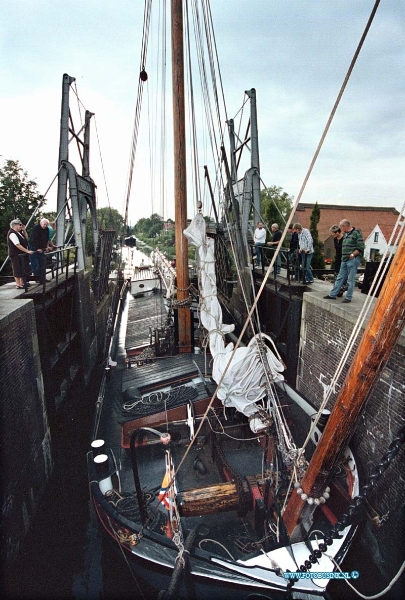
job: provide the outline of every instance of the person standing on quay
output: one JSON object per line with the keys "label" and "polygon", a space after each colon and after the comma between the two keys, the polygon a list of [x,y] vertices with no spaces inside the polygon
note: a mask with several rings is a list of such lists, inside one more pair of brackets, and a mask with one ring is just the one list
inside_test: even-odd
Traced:
{"label": "person standing on quay", "polygon": [[292,224],[288,229],[288,234],[290,235],[289,248],[289,262],[294,276],[297,281],[299,278],[299,240],[298,233],[294,230]]}
{"label": "person standing on quay", "polygon": [[256,266],[259,267],[261,266],[261,252],[260,247],[263,247],[265,245],[266,237],[266,231],[263,226],[263,222],[259,221],[255,230],[254,235],[254,240],[256,259]]}
{"label": "person standing on quay", "polygon": [[339,226],[338,225],[334,225],[329,229],[333,235],[333,239],[335,251],[335,264],[334,262],[335,280],[339,273],[342,259],[342,245],[344,236]]}
{"label": "person standing on quay", "polygon": [[[28,277],[30,272],[28,255],[33,255],[32,251],[28,249],[28,237],[25,226],[20,219],[15,219],[10,222],[10,228],[7,237],[9,256],[12,263],[13,271],[13,275],[15,279],[17,289],[24,289],[24,278]],[[20,254],[27,254],[22,259]],[[28,287],[31,284],[27,283]]]}
{"label": "person standing on quay", "polygon": [[346,281],[348,286],[346,296],[342,302],[347,303],[351,303],[355,285],[355,277],[363,255],[365,247],[361,231],[351,226],[350,221],[344,219],[338,224],[343,233],[342,252],[342,260],[339,272],[334,286],[329,295],[323,297],[326,299],[336,299],[341,289]]}
{"label": "person standing on quay", "polygon": [[[334,269],[335,275],[334,280],[335,282],[339,273],[342,259],[342,250],[343,238],[344,236],[339,226],[334,224],[330,229],[334,237],[335,258]],[[344,294],[342,293],[347,290],[347,282],[344,282],[342,288],[338,294],[338,297],[340,297]]]}
{"label": "person standing on quay", "polygon": [[56,231],[56,223],[54,220],[53,222],[49,222],[48,227],[49,231],[48,250],[50,252],[59,247],[53,243],[53,238]]}
{"label": "person standing on quay", "polygon": [[312,236],[309,230],[305,228],[304,229],[300,223],[295,223],[293,226],[294,231],[298,233],[299,247],[299,253],[301,260],[304,272],[304,282],[309,284],[313,283],[313,276],[311,268],[311,263],[314,249]]}
{"label": "person standing on quay", "polygon": [[[282,234],[281,229],[280,231],[279,226],[276,222],[271,225],[272,236],[272,240],[266,244],[270,246],[271,246],[275,249],[279,244]],[[277,256],[275,270],[276,274],[280,274],[281,268],[281,256],[280,251]]]}
{"label": "person standing on quay", "polygon": [[31,233],[29,241],[29,248],[34,251],[30,259],[32,271],[34,276],[39,279],[40,283],[45,283],[46,280],[45,269],[46,252],[48,248],[49,236],[49,220],[45,218],[42,218],[39,223],[34,226]]}

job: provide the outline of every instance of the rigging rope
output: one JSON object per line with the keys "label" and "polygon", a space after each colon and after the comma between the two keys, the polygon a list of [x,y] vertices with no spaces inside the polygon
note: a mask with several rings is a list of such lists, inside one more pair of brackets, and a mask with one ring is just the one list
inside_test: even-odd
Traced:
{"label": "rigging rope", "polygon": [[[298,195],[294,208],[290,215],[294,214],[296,208],[300,200],[319,154],[323,144],[344,92],[359,55],[364,42],[372,23],[380,2],[380,0],[376,0],[370,16],[365,28],[348,70],[326,125],[313,158],[311,162],[303,183]],[[289,219],[288,226],[290,223]]]}
{"label": "rigging rope", "polygon": [[[274,419],[278,438],[282,451],[284,460],[288,463],[297,456],[298,451],[295,445],[290,431],[280,406],[280,403],[269,375],[268,352],[262,352],[263,337],[269,338],[261,333],[259,313],[256,304],[255,311],[255,323],[253,320],[252,313],[249,313],[248,320],[254,334],[261,343],[257,343],[260,359],[264,367],[264,374],[266,378],[266,390],[268,398],[268,408]],[[235,260],[237,275],[245,306],[248,312],[249,306],[241,275],[241,269],[238,263],[238,255],[236,251],[236,240],[234,240],[233,228],[230,225],[228,211],[225,206],[224,214],[228,229],[231,247]],[[252,271],[250,271],[250,277],[252,289],[254,292],[254,284]]]}
{"label": "rigging rope", "polygon": [[266,274],[259,291],[255,303],[257,303],[270,275],[287,233],[288,229],[292,222],[292,218],[295,213],[315,164],[323,144],[348,82],[368,32],[370,28],[379,5],[380,0],[376,1],[352,60],[345,78],[331,112],[314,155],[295,202],[292,208],[280,241],[274,253]]}
{"label": "rigging rope", "polygon": [[140,67],[140,74],[138,82],[137,102],[135,112],[131,145],[127,184],[125,196],[124,225],[124,233],[126,228],[128,220],[128,212],[130,193],[131,195],[133,172],[138,138],[140,117],[142,104],[143,90],[143,85],[147,79],[147,75],[145,70],[150,26],[150,21],[152,0],[145,0],[144,20]]}
{"label": "rigging rope", "polygon": [[84,109],[84,107],[81,101],[80,101],[77,89],[77,84],[75,80],[74,83],[74,87],[73,91],[76,96],[78,107],[79,114],[81,126],[83,127],[83,120],[81,112],[81,107],[82,105]]}
{"label": "rigging rope", "polygon": [[192,142],[191,141],[193,167],[192,172],[193,186],[195,189],[195,201],[198,202],[201,196],[198,162],[198,152],[197,135],[194,98],[193,83],[191,60],[190,34],[189,23],[188,5],[186,2],[186,38],[187,42],[186,47],[188,59],[187,63],[188,65],[189,87],[189,95],[190,97],[189,108],[191,115],[191,130],[190,134]]}
{"label": "rigging rope", "polygon": [[[370,27],[380,0],[377,0],[367,24],[346,76],[323,133],[314,156],[312,160],[308,171],[294,206],[291,211],[290,215],[278,247],[274,253],[268,269],[253,303],[250,309],[237,341],[229,359],[228,365],[223,374],[224,377],[235,353],[240,344],[248,326],[252,323],[252,315],[257,309],[257,305],[269,277],[271,273],[284,239],[287,233],[287,229],[291,222],[294,214],[313,168],[329,128],[354,66],[365,38]],[[297,463],[302,459],[302,453],[298,452]],[[210,404],[203,417],[203,422],[210,409]],[[216,394],[219,387],[219,383],[215,392]]]}
{"label": "rigging rope", "polygon": [[94,117],[95,127],[97,140],[98,144],[99,153],[103,176],[106,193],[109,211],[110,213],[110,221],[111,227],[113,224],[113,220],[110,201],[108,188],[106,178],[103,159],[101,150],[101,146],[98,131],[97,124],[95,116]]}
{"label": "rigging rope", "polygon": [[[365,600],[376,600],[384,596],[393,586],[405,570],[405,562],[403,562],[400,568],[397,573],[386,588],[380,592],[376,594],[369,596],[364,595],[360,592],[345,578],[343,579],[349,586],[357,595]],[[341,573],[343,573],[339,565],[333,557],[325,553],[325,556],[330,559]]]}
{"label": "rigging rope", "polygon": [[218,69],[218,74],[220,82],[220,89],[221,87],[223,105],[224,107],[226,120],[228,120],[226,108],[226,105],[224,92],[221,73],[217,51],[216,41],[213,24],[212,17],[211,9],[209,0],[206,0],[206,7],[207,5],[206,16],[207,30],[210,31],[210,37],[213,43],[210,47],[212,52],[215,54],[217,67]]}
{"label": "rigging rope", "polygon": [[[211,148],[212,156],[216,157],[217,169],[217,173],[216,182],[221,171],[221,154],[219,148],[223,145],[225,125],[223,131],[221,128],[221,111],[219,103],[219,98],[217,82],[217,71],[220,80],[222,95],[223,109],[225,116],[225,120],[227,120],[227,113],[218,58],[216,52],[216,48],[215,35],[213,29],[209,2],[201,2],[202,10],[198,10],[198,1],[194,0],[193,5],[193,17],[196,46],[205,116]],[[217,127],[215,127],[214,122],[210,90],[211,89],[214,96],[213,100],[217,121]],[[207,68],[205,57],[206,53],[208,56],[209,68]],[[216,134],[217,128],[220,133],[220,141],[219,143]],[[211,80],[211,88],[209,85],[209,75]]]}
{"label": "rigging rope", "polygon": [[[97,142],[100,160],[104,183],[108,206],[109,210],[110,218],[110,226],[112,227],[114,223],[112,213],[108,187],[106,177],[103,158],[97,124],[96,117],[94,114],[94,120]],[[82,107],[85,111],[87,110],[85,106],[81,100],[79,96],[76,82],[74,82],[74,87],[72,87],[72,91],[76,97],[80,119],[81,127],[80,132],[83,128],[83,121],[81,109]],[[82,156],[79,149],[79,153],[82,159]],[[60,168],[58,172],[59,174]]]}
{"label": "rigging rope", "polygon": [[[364,502],[367,501],[367,495],[374,489],[376,485],[399,452],[405,439],[405,426],[401,426],[397,436],[391,443],[387,451],[383,456],[379,464],[369,479],[369,483],[363,486],[359,495],[353,499],[347,511],[326,535],[321,532],[324,537],[324,543],[318,544],[318,549],[313,551],[309,556],[307,560],[297,568],[297,572],[309,572],[312,567],[324,553],[328,558],[332,558],[326,554],[328,547],[333,545],[333,538],[337,538],[341,537],[338,533],[354,523],[354,518],[363,508]],[[389,589],[390,589],[402,572],[403,570],[403,565],[397,574],[385,590],[379,594],[367,598],[355,590],[358,594],[367,600],[372,600],[378,598]],[[290,579],[287,585],[287,590],[291,590],[297,579]]]}
{"label": "rigging rope", "polygon": [[[221,117],[219,107],[218,91],[217,86],[216,73],[213,49],[212,45],[212,41],[216,42],[213,30],[210,26],[210,7],[209,3],[205,2],[202,6],[204,25],[206,40],[207,40],[208,56],[209,60],[211,77],[215,103],[217,118],[217,123],[219,130],[221,126]],[[219,70],[219,63],[216,64]],[[224,105],[225,107],[225,101],[223,96]],[[225,115],[226,117],[226,110]]]}
{"label": "rigging rope", "polygon": [[166,7],[167,3],[163,2],[163,17],[162,40],[162,71],[161,75],[162,85],[161,121],[161,132],[160,155],[161,159],[160,166],[160,171],[161,175],[160,180],[161,184],[160,195],[160,213],[162,217],[168,214],[168,209],[166,205],[167,201],[166,188],[166,113],[166,62],[167,48]]}

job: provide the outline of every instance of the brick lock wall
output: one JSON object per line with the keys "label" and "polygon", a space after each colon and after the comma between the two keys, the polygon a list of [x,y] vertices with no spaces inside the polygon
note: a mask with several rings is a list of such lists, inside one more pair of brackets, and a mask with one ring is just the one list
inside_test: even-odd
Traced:
{"label": "brick lock wall", "polygon": [[20,544],[23,539],[42,496],[53,467],[50,434],[46,411],[33,303],[29,300],[10,300],[2,300],[0,319],[0,351],[1,431],[1,478],[2,534],[1,559],[3,565],[10,564],[17,556]]}
{"label": "brick lock wall", "polygon": [[[361,486],[368,482],[368,477],[373,473],[404,421],[405,411],[405,337],[403,333],[368,400],[366,407],[358,423],[351,445],[360,467]],[[306,295],[304,302],[301,330],[297,389],[309,399],[316,407],[320,406],[326,390],[348,342],[355,320],[353,315],[332,309],[317,300]],[[402,448],[368,499],[371,505],[385,521],[379,527],[368,518],[362,542],[366,550],[371,551],[383,574],[388,578],[392,578],[395,568],[396,561],[400,559],[404,536],[404,521],[405,449]],[[334,401],[350,365],[350,357],[339,381],[338,387],[327,408],[331,410]],[[371,507],[367,510],[371,516],[376,516]]]}
{"label": "brick lock wall", "polygon": [[[42,498],[53,469],[50,429],[46,406],[34,305],[32,300],[2,298],[0,309],[0,369],[1,477],[2,539],[0,559],[3,565],[10,566],[18,554],[20,546],[34,517],[38,505]],[[98,359],[97,350],[103,347],[111,298],[108,294],[96,308],[91,288],[89,275],[79,271],[76,301],[76,312],[81,346],[82,362],[85,382],[89,380],[92,370]],[[58,323],[57,318],[63,308],[56,313],[52,329],[56,333]],[[70,303],[65,317],[70,319]],[[112,297],[114,285],[109,292]],[[43,353],[49,351],[45,346]]]}

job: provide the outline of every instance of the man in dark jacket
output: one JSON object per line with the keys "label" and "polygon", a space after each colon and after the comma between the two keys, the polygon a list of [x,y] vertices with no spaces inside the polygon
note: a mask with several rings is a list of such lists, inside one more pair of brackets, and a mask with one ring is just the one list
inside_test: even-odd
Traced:
{"label": "man in dark jacket", "polygon": [[29,248],[34,251],[30,258],[32,271],[34,276],[39,279],[40,283],[45,283],[46,279],[45,263],[46,257],[45,255],[47,250],[49,239],[49,231],[48,227],[49,223],[48,219],[42,218],[38,224],[33,227],[29,241]]}
{"label": "man in dark jacket", "polygon": [[292,275],[294,276],[296,280],[299,280],[299,270],[300,266],[299,257],[299,239],[298,234],[293,228],[291,224],[288,228],[288,234],[290,239],[289,244],[289,263],[292,271]]}
{"label": "man in dark jacket", "polygon": [[[277,223],[273,223],[271,226],[272,240],[266,244],[272,247],[276,250],[282,236],[282,233]],[[275,272],[276,274],[280,274],[281,266],[281,253],[279,252],[276,259]]]}
{"label": "man in dark jacket", "polygon": [[351,303],[355,285],[355,277],[363,255],[365,246],[361,231],[352,226],[347,219],[340,221],[339,226],[344,235],[342,245],[342,263],[334,286],[329,295],[324,297],[326,299],[336,299],[346,279],[348,287],[343,303]]}
{"label": "man in dark jacket", "polygon": [[[335,282],[340,270],[342,259],[342,253],[343,241],[344,235],[338,225],[333,225],[330,229],[334,237],[335,257],[334,269],[335,273]],[[347,281],[345,281],[339,293],[338,292],[338,297],[341,297],[346,290],[347,292]]]}

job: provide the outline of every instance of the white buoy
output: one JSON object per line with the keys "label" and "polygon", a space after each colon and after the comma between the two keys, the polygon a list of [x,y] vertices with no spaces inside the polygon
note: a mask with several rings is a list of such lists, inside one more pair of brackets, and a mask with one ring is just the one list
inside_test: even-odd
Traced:
{"label": "white buoy", "polygon": [[113,490],[113,486],[111,476],[108,475],[109,471],[108,456],[105,454],[100,454],[94,457],[94,462],[96,466],[97,475],[102,478],[99,482],[99,487],[104,496],[108,491]]}
{"label": "white buoy", "polygon": [[97,439],[92,441],[91,443],[91,447],[93,451],[94,456],[105,453],[105,441],[102,439]]}

